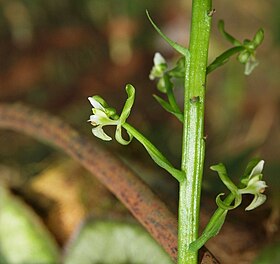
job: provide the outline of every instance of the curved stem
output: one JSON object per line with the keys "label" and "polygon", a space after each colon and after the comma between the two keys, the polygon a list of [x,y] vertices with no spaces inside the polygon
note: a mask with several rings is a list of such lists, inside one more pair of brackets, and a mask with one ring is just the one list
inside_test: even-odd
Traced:
{"label": "curved stem", "polygon": [[186,174],[186,179],[180,183],[179,213],[178,255],[178,264],[192,264],[197,263],[197,250],[191,250],[189,247],[191,243],[197,239],[199,223],[200,200],[201,184],[203,171],[205,150],[204,133],[204,114],[205,92],[206,73],[208,54],[208,49],[210,32],[211,16],[208,15],[211,8],[211,0],[193,0],[191,29],[190,40],[190,58],[186,62],[185,85],[184,118],[183,143],[182,150],[182,169]]}
{"label": "curved stem", "polygon": [[138,131],[128,123],[125,123],[121,126],[125,129],[143,145],[153,160],[161,167],[167,171],[180,182],[183,181],[184,177],[185,177],[183,173],[179,170],[175,168],[159,150],[146,138]]}

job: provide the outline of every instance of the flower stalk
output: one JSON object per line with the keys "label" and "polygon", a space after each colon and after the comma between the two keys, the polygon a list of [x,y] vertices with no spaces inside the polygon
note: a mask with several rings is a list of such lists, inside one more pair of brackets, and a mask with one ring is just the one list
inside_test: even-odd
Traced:
{"label": "flower stalk", "polygon": [[189,60],[186,60],[185,82],[184,89],[185,90],[184,111],[183,143],[182,148],[182,163],[181,167],[186,176],[184,181],[180,182],[179,205],[178,238],[178,264],[193,264],[197,263],[198,250],[192,250],[189,245],[198,238],[198,234],[200,205],[201,187],[205,153],[204,130],[204,110],[205,96],[206,74],[208,55],[208,50],[210,33],[211,17],[209,13],[212,7],[211,0],[193,0],[192,11],[192,17],[189,49],[190,53]]}

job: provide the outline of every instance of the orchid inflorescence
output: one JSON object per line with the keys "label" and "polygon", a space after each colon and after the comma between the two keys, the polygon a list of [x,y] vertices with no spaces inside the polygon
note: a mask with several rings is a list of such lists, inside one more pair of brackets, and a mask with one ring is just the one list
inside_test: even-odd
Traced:
{"label": "orchid inflorescence", "polygon": [[[156,164],[168,172],[184,186],[187,180],[187,188],[182,191],[183,195],[184,201],[179,208],[179,212],[185,213],[186,209],[186,205],[190,207],[194,205],[192,198],[195,197],[199,199],[199,192],[197,192],[197,185],[198,181],[194,181],[191,177],[193,172],[189,172],[186,165],[187,163],[193,161],[186,154],[192,154],[182,151],[186,158],[181,160],[185,165],[180,169],[175,168],[159,150],[143,135],[128,123],[126,121],[131,111],[135,98],[135,89],[130,83],[126,87],[127,99],[120,115],[118,115],[115,109],[109,106],[105,100],[99,96],[93,96],[88,98],[92,106],[92,114],[88,121],[93,125],[92,132],[95,136],[105,141],[109,141],[113,139],[103,131],[103,126],[116,126],[115,138],[120,144],[125,145],[129,144],[134,137],[137,140],[142,144]],[[244,194],[250,194],[254,196],[252,202],[246,207],[246,211],[252,210],[258,207],[264,203],[266,199],[264,192],[267,187],[266,182],[262,180],[263,176],[262,172],[264,165],[264,160],[255,159],[250,161],[238,185],[235,185],[228,175],[225,167],[222,163],[212,166],[211,169],[217,172],[220,178],[229,190],[230,194],[222,201],[221,197],[224,193],[219,194],[216,198],[217,208],[200,236],[188,244],[188,252],[195,252],[199,249],[212,237],[216,236],[224,223],[228,211],[234,209],[240,205]],[[153,21],[147,11],[147,15],[152,25],[159,34],[170,46],[181,55],[173,68],[169,68],[165,59],[160,53],[156,52],[153,60],[154,64],[149,76],[150,80],[157,80],[157,89],[165,98],[155,95],[153,96],[161,106],[168,112],[174,115],[178,120],[184,124],[184,129],[187,128],[187,133],[191,132],[193,138],[197,138],[199,126],[194,134],[186,125],[186,120],[191,117],[194,124],[198,123],[195,115],[191,116],[187,111],[183,112],[177,102],[174,92],[175,83],[173,79],[178,79],[184,81],[189,78],[190,71],[189,71],[191,59],[190,50],[171,40],[161,31]],[[225,31],[224,26],[224,22],[220,21],[218,26],[221,33],[233,46],[224,52],[205,68],[205,76],[226,63],[232,55],[237,55],[237,60],[245,66],[244,74],[249,75],[258,64],[255,56],[257,47],[262,43],[264,36],[263,30],[259,29],[252,40],[245,40],[241,42]],[[185,232],[183,223],[192,223],[195,213],[185,219],[181,217],[182,224],[179,228],[179,234]],[[198,138],[196,142],[196,152],[199,153],[203,149],[202,138]],[[123,128],[126,132],[129,139],[124,139],[122,133]],[[197,160],[195,166],[200,167],[201,156]],[[195,182],[193,189],[190,189],[191,181]],[[198,107],[192,109],[199,110],[199,116],[202,113]],[[192,237],[194,232],[191,228],[190,237]],[[193,99],[186,93],[188,97],[189,101]],[[185,248],[185,243],[180,242]],[[185,110],[187,104],[185,98]],[[189,89],[188,85],[184,88]],[[204,96],[202,92],[200,96]]]}

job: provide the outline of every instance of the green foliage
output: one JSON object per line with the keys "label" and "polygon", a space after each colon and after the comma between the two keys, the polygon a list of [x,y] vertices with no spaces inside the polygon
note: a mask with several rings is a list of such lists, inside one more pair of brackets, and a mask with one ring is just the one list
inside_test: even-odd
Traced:
{"label": "green foliage", "polygon": [[138,225],[114,221],[95,221],[93,220],[86,222],[75,239],[68,245],[64,259],[64,264],[97,264],[101,263],[106,264],[121,264],[125,263],[136,264],[155,264],[153,263],[169,264],[173,263],[167,254],[153,239],[145,230]]}
{"label": "green foliage", "polygon": [[56,244],[48,232],[43,226],[37,216],[25,205],[19,200],[11,195],[0,185],[0,259],[0,263],[5,264],[20,264],[24,263],[33,264],[41,264],[60,263],[59,250]]}

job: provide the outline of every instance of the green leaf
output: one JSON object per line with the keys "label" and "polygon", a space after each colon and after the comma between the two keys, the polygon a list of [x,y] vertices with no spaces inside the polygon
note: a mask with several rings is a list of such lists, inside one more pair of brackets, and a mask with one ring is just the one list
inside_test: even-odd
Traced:
{"label": "green leaf", "polygon": [[153,21],[149,14],[147,10],[146,9],[146,13],[149,20],[155,29],[164,40],[172,47],[178,52],[183,55],[185,56],[189,56],[189,50],[186,48],[175,42],[166,36],[157,26]]}
{"label": "green leaf", "polygon": [[208,74],[213,71],[219,67],[220,67],[226,63],[227,61],[228,63],[229,58],[234,55],[246,49],[242,46],[238,46],[229,49],[216,58],[207,68],[207,74]]}
{"label": "green leaf", "polygon": [[68,264],[119,264],[129,263],[132,264],[152,264],[156,263],[165,264],[171,264],[173,263],[168,255],[153,239],[143,228],[135,224],[113,221],[98,221],[90,220],[82,227],[78,235],[70,243],[67,248],[63,263]]}
{"label": "green leaf", "polygon": [[32,210],[29,208],[21,201],[10,194],[0,185],[0,263],[7,264],[21,264],[25,263],[32,264],[41,264],[60,263],[59,251],[58,247],[48,231],[42,224],[38,217],[34,214]]}
{"label": "green leaf", "polygon": [[160,97],[156,95],[153,95],[153,96],[162,107],[168,112],[174,115],[179,121],[183,122],[183,113],[175,111],[169,103],[164,100]]}
{"label": "green leaf", "polygon": [[224,26],[224,21],[222,20],[221,19],[218,23],[218,28],[223,37],[235,46],[240,46],[243,44],[231,35],[225,31]]}

